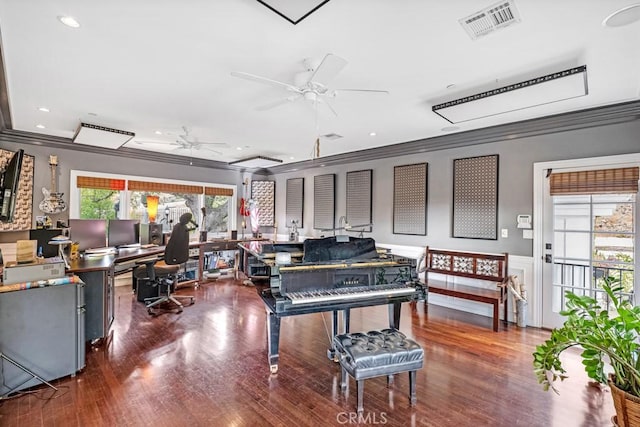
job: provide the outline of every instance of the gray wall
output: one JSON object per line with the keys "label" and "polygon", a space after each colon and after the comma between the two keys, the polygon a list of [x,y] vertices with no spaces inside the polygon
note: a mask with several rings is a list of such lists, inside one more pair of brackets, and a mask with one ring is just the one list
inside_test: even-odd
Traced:
{"label": "gray wall", "polygon": [[[571,131],[526,138],[515,138],[507,141],[425,153],[420,155],[404,156],[333,167],[320,167],[299,172],[276,175],[276,211],[278,224],[284,224],[286,184],[288,178],[305,177],[304,225],[300,235],[319,237],[320,233],[312,229],[313,223],[313,176],[331,173],[336,173],[336,220],[346,212],[346,171],[373,169],[373,232],[364,235],[372,237],[379,243],[413,246],[429,246],[454,249],[493,252],[507,252],[514,255],[533,256],[532,240],[523,239],[521,230],[516,229],[516,215],[521,214],[533,214],[533,166],[535,162],[625,154],[640,152],[640,121]],[[509,237],[495,240],[483,240],[451,238],[452,182],[452,164],[454,159],[489,154],[499,154],[499,188],[498,237],[502,228],[509,229]],[[428,181],[427,236],[396,235],[392,233],[393,177],[393,166],[423,162],[429,163]],[[284,227],[279,227],[280,234],[285,232]]]}
{"label": "gray wall", "polygon": [[[492,252],[508,252],[514,255],[532,256],[532,240],[523,240],[521,231],[516,228],[516,214],[533,214],[533,166],[535,162],[633,153],[640,152],[640,121],[563,132],[526,138],[516,138],[506,141],[453,149],[329,167],[319,167],[298,172],[278,174],[269,178],[276,180],[276,218],[281,236],[285,236],[286,179],[294,177],[305,177],[304,225],[300,235],[319,238],[320,233],[312,229],[313,219],[313,176],[330,173],[336,173],[336,220],[346,212],[345,185],[347,171],[373,169],[373,232],[365,234],[382,243],[421,247],[427,245],[435,247]],[[68,200],[70,169],[236,185],[238,198],[242,196],[242,182],[246,175],[240,172],[192,166],[187,166],[61,149],[54,149],[41,145],[29,145],[3,142],[1,148],[13,151],[23,147],[26,153],[35,156],[34,200],[36,207],[41,199],[41,187],[50,187],[48,155],[57,155],[59,160],[58,175],[58,189],[66,194]],[[498,229],[508,228],[510,237],[496,240],[478,240],[451,238],[452,163],[454,159],[489,154],[500,154]],[[427,236],[393,235],[392,230],[393,166],[427,161],[429,165]],[[1,233],[0,240],[15,240],[14,233]],[[52,219],[66,219],[66,213]]]}

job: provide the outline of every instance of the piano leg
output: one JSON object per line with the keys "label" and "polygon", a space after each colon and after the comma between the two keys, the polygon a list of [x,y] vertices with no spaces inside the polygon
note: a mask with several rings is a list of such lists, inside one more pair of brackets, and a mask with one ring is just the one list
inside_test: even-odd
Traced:
{"label": "piano leg", "polygon": [[343,310],[343,322],[344,332],[342,333],[349,333],[350,331],[350,309],[347,309]]}
{"label": "piano leg", "polygon": [[[332,337],[339,335],[337,334],[349,333],[350,317],[350,309],[345,309],[341,311],[342,315],[342,329],[343,330],[339,331],[339,324],[338,311],[332,311]],[[327,357],[334,362],[338,362],[338,359],[336,355],[336,351],[333,344],[333,340],[331,340],[331,347],[327,351]]]}
{"label": "piano leg", "polygon": [[389,326],[390,328],[399,330],[400,319],[401,309],[401,303],[393,303],[388,305],[389,319]]}
{"label": "piano leg", "polygon": [[268,355],[270,370],[272,374],[276,374],[278,370],[279,354],[279,345],[280,323],[280,319],[274,312],[267,311],[268,319],[267,326],[268,348]]}
{"label": "piano leg", "polygon": [[[338,325],[339,327],[338,311],[332,311],[332,338],[338,335]],[[334,362],[338,362],[335,348],[333,344],[333,338],[331,341],[330,347],[327,351],[327,357]]]}

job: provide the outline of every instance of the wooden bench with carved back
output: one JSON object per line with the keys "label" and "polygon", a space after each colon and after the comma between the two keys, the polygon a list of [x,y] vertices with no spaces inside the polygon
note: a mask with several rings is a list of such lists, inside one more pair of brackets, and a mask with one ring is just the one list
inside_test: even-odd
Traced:
{"label": "wooden bench with carved back", "polygon": [[[425,280],[429,292],[493,305],[493,330],[498,332],[499,318],[499,307],[502,303],[504,307],[504,321],[507,325],[507,305],[508,253],[499,254],[481,253],[435,249],[426,246],[424,262]],[[482,280],[486,286],[487,282],[495,283],[495,286],[484,287],[481,283],[477,286],[470,284],[464,284],[456,283],[455,279],[449,276],[454,276]],[[430,277],[430,273],[439,274],[440,278]]]}

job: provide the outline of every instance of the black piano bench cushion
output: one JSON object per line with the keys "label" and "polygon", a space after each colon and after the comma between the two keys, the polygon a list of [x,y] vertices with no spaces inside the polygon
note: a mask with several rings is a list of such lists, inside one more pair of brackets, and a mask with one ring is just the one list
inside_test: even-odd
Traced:
{"label": "black piano bench cushion", "polygon": [[415,383],[416,371],[423,367],[424,359],[424,351],[421,346],[397,330],[393,329],[386,329],[379,331],[372,331],[365,333],[348,333],[335,336],[333,340],[337,351],[342,370],[342,387],[346,389],[347,381],[347,373],[357,381],[358,409],[359,413],[363,411],[363,380],[379,376],[386,376],[391,380],[393,375],[404,372],[409,372],[410,378],[410,384],[409,397],[412,404],[416,401]]}
{"label": "black piano bench cushion", "polygon": [[367,333],[353,333],[338,335],[334,338],[335,344],[340,356],[340,362],[356,380],[418,369],[422,368],[424,356],[423,348],[396,329],[386,329],[381,331],[371,331]]}

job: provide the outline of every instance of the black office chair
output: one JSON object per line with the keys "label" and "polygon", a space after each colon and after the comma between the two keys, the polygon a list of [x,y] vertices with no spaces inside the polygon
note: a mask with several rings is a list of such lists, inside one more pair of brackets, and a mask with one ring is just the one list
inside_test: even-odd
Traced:
{"label": "black office chair", "polygon": [[172,288],[174,289],[178,281],[181,265],[185,264],[189,257],[189,231],[188,224],[192,223],[192,213],[185,213],[180,217],[179,222],[174,226],[169,240],[165,248],[163,262],[156,259],[147,260],[139,262],[140,266],[135,270],[134,275],[138,282],[138,286],[145,282],[159,287],[162,294],[160,296],[143,299],[150,314],[154,314],[152,310],[160,304],[167,302],[173,303],[177,308],[179,313],[183,311],[183,305],[178,299],[188,298],[193,305],[194,301],[194,296],[188,296],[176,295],[172,293]]}

